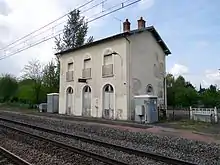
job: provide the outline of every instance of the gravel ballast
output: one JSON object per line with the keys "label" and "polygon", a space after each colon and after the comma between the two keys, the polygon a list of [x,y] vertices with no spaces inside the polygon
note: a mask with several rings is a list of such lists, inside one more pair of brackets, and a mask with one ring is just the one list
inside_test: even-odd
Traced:
{"label": "gravel ballast", "polygon": [[180,138],[167,136],[161,136],[149,133],[143,132],[132,132],[127,130],[123,130],[115,128],[112,128],[101,125],[97,125],[89,124],[82,122],[75,122],[65,121],[60,119],[56,119],[45,117],[29,116],[21,114],[1,113],[2,116],[15,120],[37,125],[69,133],[82,135],[102,140],[111,143],[129,147],[137,148],[141,150],[148,151],[161,154],[167,156],[193,162],[200,165],[205,164],[220,164],[220,146],[216,144],[209,144],[202,142]]}
{"label": "gravel ballast", "polygon": [[42,142],[32,138],[4,128],[0,128],[0,145],[7,149],[13,153],[21,157],[30,163],[34,165],[104,165],[104,163],[100,162],[84,156],[70,152],[68,152],[64,149],[55,147],[55,146],[49,143]]}
{"label": "gravel ballast", "polygon": [[130,165],[136,165],[134,164],[143,165],[147,164],[150,165],[168,165],[165,163],[161,162],[149,159],[150,158],[137,157],[139,156],[134,155],[119,151],[113,149],[100,146],[84,142],[74,139],[65,137],[58,135],[48,133],[40,131],[25,127],[5,122],[0,121],[3,125],[9,126],[15,128],[16,128],[32,133],[36,135],[42,136],[49,139],[61,142],[62,143],[68,145],[84,150],[104,156],[108,158],[115,159],[119,161],[123,162]]}

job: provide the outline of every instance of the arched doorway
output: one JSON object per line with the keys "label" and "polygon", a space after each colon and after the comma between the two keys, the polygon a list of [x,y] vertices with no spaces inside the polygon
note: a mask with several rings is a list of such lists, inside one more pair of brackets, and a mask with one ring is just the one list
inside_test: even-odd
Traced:
{"label": "arched doorway", "polygon": [[91,88],[89,86],[85,86],[83,89],[83,96],[82,94],[83,102],[82,100],[83,105],[82,108],[83,106],[82,111],[82,116],[91,116]]}
{"label": "arched doorway", "polygon": [[103,91],[103,102],[104,108],[103,117],[107,119],[113,119],[114,117],[114,90],[112,86],[113,85],[108,84],[104,86]]}
{"label": "arched doorway", "polygon": [[71,87],[69,87],[66,92],[66,114],[69,115],[72,113],[73,109],[73,88]]}

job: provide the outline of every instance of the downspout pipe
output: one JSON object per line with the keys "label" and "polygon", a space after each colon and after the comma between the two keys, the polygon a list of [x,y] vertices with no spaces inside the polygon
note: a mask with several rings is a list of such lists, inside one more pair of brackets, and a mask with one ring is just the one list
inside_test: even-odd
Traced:
{"label": "downspout pipe", "polygon": [[127,106],[128,108],[128,118],[130,121],[132,116],[131,112],[132,114],[131,105],[131,42],[128,38],[126,34],[124,37],[128,43],[129,44],[128,53],[127,52],[128,58],[128,66],[126,62],[127,67],[125,68],[129,69],[127,71],[128,87],[129,87],[128,90],[128,99],[129,97]]}

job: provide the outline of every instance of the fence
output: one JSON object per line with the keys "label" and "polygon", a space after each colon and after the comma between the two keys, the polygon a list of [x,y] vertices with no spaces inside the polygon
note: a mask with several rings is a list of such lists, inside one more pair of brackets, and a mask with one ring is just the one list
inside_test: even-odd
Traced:
{"label": "fence", "polygon": [[168,120],[172,120],[176,121],[186,119],[184,120],[189,120],[190,118],[190,113],[189,109],[185,109],[181,108],[181,109],[176,108],[174,109],[169,109],[166,111],[166,115]]}
{"label": "fence", "polygon": [[216,106],[215,108],[194,108],[190,107],[190,119],[193,120],[207,122],[213,123],[217,123],[218,121],[218,115]]}
{"label": "fence", "polygon": [[159,112],[159,116],[160,120],[166,119],[171,121],[186,120],[191,120],[207,122],[216,123],[220,120],[220,112],[216,109],[218,108],[195,108],[189,107],[191,108],[170,108],[167,110],[160,109]]}

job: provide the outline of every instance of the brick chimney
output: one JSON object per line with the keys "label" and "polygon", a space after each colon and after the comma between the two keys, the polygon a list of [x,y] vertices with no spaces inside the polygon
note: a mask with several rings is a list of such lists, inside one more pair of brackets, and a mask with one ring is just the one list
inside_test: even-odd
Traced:
{"label": "brick chimney", "polygon": [[131,24],[127,18],[126,20],[123,24],[123,31],[126,32],[130,32],[130,24]]}
{"label": "brick chimney", "polygon": [[146,23],[145,19],[144,21],[142,16],[138,21],[138,29],[142,29],[145,28],[145,23]]}

